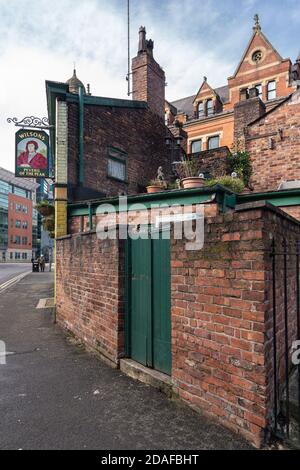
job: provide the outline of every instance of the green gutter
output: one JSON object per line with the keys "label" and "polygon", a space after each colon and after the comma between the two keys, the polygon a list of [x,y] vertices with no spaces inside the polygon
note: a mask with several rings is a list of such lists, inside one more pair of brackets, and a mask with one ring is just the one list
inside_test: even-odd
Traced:
{"label": "green gutter", "polygon": [[79,184],[83,184],[84,182],[84,91],[82,86],[80,86],[79,91],[79,169],[78,178]]}
{"label": "green gutter", "polygon": [[[136,210],[132,205],[139,204],[143,204],[148,209],[162,204],[170,206],[171,205],[178,205],[185,206],[187,205],[207,203],[215,201],[219,203],[222,211],[226,211],[227,209],[235,206],[236,195],[219,185],[211,188],[180,190],[164,191],[159,193],[130,196],[127,199],[127,211]],[[89,206],[92,215],[96,215],[97,207],[103,204],[108,204],[112,206],[107,212],[118,210],[119,206],[119,200],[118,196],[113,198],[106,198],[70,204],[68,206],[69,216],[71,217],[84,215],[89,216]]]}
{"label": "green gutter", "polygon": [[272,204],[277,207],[281,207],[290,206],[300,205],[300,188],[292,189],[275,191],[256,193],[240,195],[237,196],[237,204],[240,204],[264,200]]}

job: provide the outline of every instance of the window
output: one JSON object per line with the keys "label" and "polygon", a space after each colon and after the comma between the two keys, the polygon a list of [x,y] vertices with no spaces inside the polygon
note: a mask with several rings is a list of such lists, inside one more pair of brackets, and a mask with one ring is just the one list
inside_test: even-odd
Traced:
{"label": "window", "polygon": [[207,100],[206,107],[207,115],[211,115],[214,114],[213,104],[213,100],[212,99],[208,99],[210,100]]}
{"label": "window", "polygon": [[13,252],[10,252],[10,259],[13,259]]}
{"label": "window", "polygon": [[127,181],[127,155],[126,153],[114,148],[108,148],[108,162],[107,173],[108,177],[114,178],[121,181]]}
{"label": "window", "polygon": [[27,260],[27,253],[22,253],[22,258],[23,260]]}
{"label": "window", "polygon": [[16,235],[15,238],[15,244],[21,244],[21,237],[18,235]]}
{"label": "window", "polygon": [[256,63],[260,62],[262,60],[263,56],[262,51],[260,50],[255,51],[252,55],[252,61]]}
{"label": "window", "polygon": [[22,243],[23,245],[27,245],[28,241],[28,238],[26,237],[22,237]]}
{"label": "window", "polygon": [[18,260],[16,259],[21,259],[21,255],[20,257],[21,254],[17,252],[15,252],[15,259]]}
{"label": "window", "polygon": [[199,102],[198,105],[197,109],[198,111],[198,117],[200,117],[204,115],[204,111],[203,102]]}
{"label": "window", "polygon": [[208,148],[209,150],[214,149],[219,147],[220,140],[219,136],[213,136],[208,139]]}
{"label": "window", "polygon": [[22,226],[23,229],[27,229],[28,227],[28,222],[27,221],[23,221]]}
{"label": "window", "polygon": [[21,221],[20,220],[16,220],[15,225],[16,228],[21,228]]}
{"label": "window", "polygon": [[257,88],[258,94],[258,96],[261,100],[262,98],[262,85],[260,84],[256,84],[258,85],[255,85],[256,90]]}
{"label": "window", "polygon": [[198,140],[192,141],[191,144],[191,153],[197,153],[202,151],[202,140],[200,139]]}
{"label": "window", "polygon": [[276,81],[274,80],[269,82],[268,81],[267,88],[267,100],[270,100],[276,98]]}

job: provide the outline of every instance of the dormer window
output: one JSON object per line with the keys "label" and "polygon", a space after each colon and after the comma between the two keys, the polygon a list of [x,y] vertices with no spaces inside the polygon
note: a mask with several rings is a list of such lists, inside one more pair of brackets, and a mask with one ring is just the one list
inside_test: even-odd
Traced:
{"label": "dormer window", "polygon": [[208,116],[214,114],[213,104],[213,100],[212,99],[208,99],[210,100],[207,100],[206,105],[206,111]]}
{"label": "dormer window", "polygon": [[204,111],[203,102],[199,102],[198,105],[197,109],[198,113],[198,118],[204,115]]}

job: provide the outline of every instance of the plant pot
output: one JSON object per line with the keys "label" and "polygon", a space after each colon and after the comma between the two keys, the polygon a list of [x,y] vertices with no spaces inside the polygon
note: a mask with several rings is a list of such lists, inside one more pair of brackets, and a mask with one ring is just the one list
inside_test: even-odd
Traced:
{"label": "plant pot", "polygon": [[48,217],[43,220],[43,226],[44,230],[51,232],[54,231],[54,225],[55,227],[54,218],[52,217]]}
{"label": "plant pot", "polygon": [[184,190],[185,189],[202,188],[204,185],[205,180],[203,178],[199,177],[187,177],[181,180],[181,184]]}
{"label": "plant pot", "polygon": [[151,185],[146,187],[147,193],[155,193],[162,192],[164,189],[160,186]]}
{"label": "plant pot", "polygon": [[36,206],[36,210],[37,210],[39,214],[45,217],[49,216],[53,214],[54,214],[54,206],[48,205],[50,206]]}

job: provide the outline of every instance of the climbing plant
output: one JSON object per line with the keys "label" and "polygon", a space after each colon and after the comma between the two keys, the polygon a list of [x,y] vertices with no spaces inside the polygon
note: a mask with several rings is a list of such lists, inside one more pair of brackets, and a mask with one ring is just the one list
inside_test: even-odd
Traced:
{"label": "climbing plant", "polygon": [[242,149],[239,140],[233,146],[231,153],[227,156],[228,160],[229,168],[230,173],[236,173],[237,177],[241,179],[244,182],[245,186],[248,186],[252,172],[252,165],[249,153]]}

